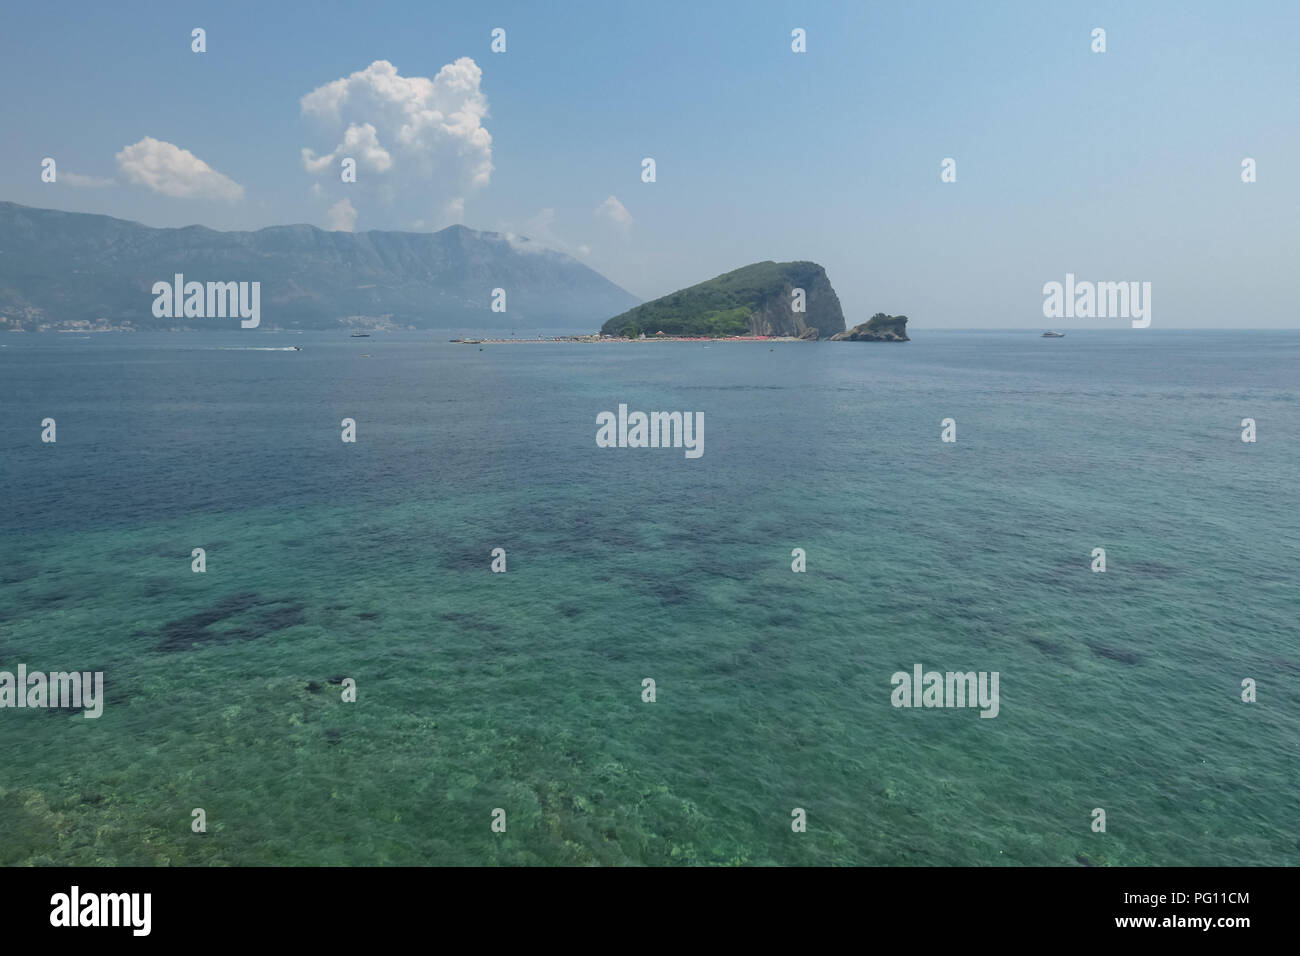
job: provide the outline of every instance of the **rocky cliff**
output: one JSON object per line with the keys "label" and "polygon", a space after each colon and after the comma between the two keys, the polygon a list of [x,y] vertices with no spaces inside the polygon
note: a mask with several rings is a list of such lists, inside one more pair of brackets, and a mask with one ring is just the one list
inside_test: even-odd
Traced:
{"label": "rocky cliff", "polygon": [[831,341],[896,342],[905,342],[910,340],[906,332],[906,327],[908,320],[906,316],[890,316],[883,313],[877,313],[868,322],[860,324],[852,329],[832,336]]}

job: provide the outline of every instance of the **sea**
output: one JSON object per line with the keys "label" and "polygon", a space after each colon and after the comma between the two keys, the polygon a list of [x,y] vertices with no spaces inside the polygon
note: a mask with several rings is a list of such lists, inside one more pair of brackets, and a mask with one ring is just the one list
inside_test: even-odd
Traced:
{"label": "sea", "polygon": [[[102,672],[102,716],[70,708],[0,708],[0,865],[666,865],[1203,866],[1300,864],[1300,513],[1300,332],[1119,329],[1043,339],[1034,331],[913,331],[910,344],[802,343],[454,344],[438,333],[261,332],[3,335],[0,344],[0,670]],[[598,447],[597,415],[637,410],[704,414],[703,455],[690,459],[681,448]],[[894,674],[928,671],[998,674],[999,708],[896,706]]]}

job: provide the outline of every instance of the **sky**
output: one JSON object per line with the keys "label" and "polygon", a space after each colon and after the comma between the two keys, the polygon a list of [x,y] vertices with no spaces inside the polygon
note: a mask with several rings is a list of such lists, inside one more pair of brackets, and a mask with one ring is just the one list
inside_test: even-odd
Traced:
{"label": "sky", "polygon": [[[38,4],[0,3],[0,199],[27,205],[110,215],[154,225],[248,230],[303,221],[325,229],[430,231],[452,224],[525,236],[571,255],[645,300],[759,260],[814,260],[825,267],[851,326],[878,312],[909,315],[912,328],[1124,328],[1126,318],[1045,319],[1044,284],[1066,280],[1151,282],[1150,328],[1300,328],[1295,294],[1300,153],[1300,3],[843,2],[465,3],[406,2]],[[356,182],[341,182],[342,158],[357,160]],[[46,157],[56,161],[56,181],[41,181]],[[204,29],[206,52],[193,52],[193,29]],[[804,30],[807,52],[792,51],[794,29]],[[643,182],[643,159],[655,160],[655,182]],[[1245,159],[1255,160],[1255,182],[1241,181]],[[942,181],[944,159],[955,160],[955,182]],[[491,49],[497,28],[505,31],[505,52]],[[1105,52],[1094,52],[1096,28],[1105,29]]]}

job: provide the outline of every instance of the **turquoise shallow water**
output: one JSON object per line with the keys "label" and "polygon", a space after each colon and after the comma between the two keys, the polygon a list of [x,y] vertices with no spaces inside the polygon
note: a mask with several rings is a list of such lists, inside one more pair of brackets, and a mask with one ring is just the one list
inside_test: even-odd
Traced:
{"label": "turquoise shallow water", "polygon": [[[1191,333],[1121,330],[1042,340],[1031,333],[917,333],[909,345],[713,344],[455,346],[418,333],[361,339],[268,333],[114,336],[7,336],[0,354],[0,469],[6,498],[0,543],[0,670],[103,670],[108,703],[99,721],[62,711],[0,710],[0,863],[225,864],[1294,864],[1300,861],[1300,647],[1296,577],[1300,527],[1292,496],[1300,458],[1300,333]],[[595,447],[595,415],[622,402],[634,409],[704,411],[706,453]],[[1000,672],[1000,711],[892,708],[890,675],[913,666]],[[359,700],[345,704],[330,678],[355,677]],[[207,548],[207,574],[190,572],[190,548]],[[338,440],[342,417],[358,420],[356,445]],[[1240,442],[1241,418],[1258,420],[1259,442]],[[1107,573],[1089,571],[1091,548],[1107,548]],[[791,548],[807,549],[808,573],[791,573]],[[958,443],[939,442],[944,417],[958,420]],[[488,571],[494,547],[507,549],[508,573]],[[44,417],[57,419],[57,444],[38,441]],[[1259,681],[1258,703],[1238,699],[1244,677]],[[807,809],[808,832],[791,832],[791,808]],[[192,808],[206,809],[208,833],[190,832]],[[1107,833],[1090,831],[1092,808],[1106,808]],[[657,681],[657,702],[641,702],[642,678]],[[506,809],[506,833],[489,828],[495,807]]]}

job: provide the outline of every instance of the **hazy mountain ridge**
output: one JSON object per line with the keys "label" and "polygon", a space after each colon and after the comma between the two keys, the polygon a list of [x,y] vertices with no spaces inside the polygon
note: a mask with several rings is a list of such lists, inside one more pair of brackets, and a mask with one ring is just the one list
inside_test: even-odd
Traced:
{"label": "hazy mountain ridge", "polygon": [[[349,316],[389,317],[393,324],[420,328],[587,327],[640,301],[577,260],[519,238],[454,225],[435,233],[374,232],[328,232],[309,225],[274,226],[251,232],[221,232],[201,226],[162,229],[101,215],[56,211],[0,202],[0,317],[7,328],[87,322],[150,328],[227,327],[230,320],[154,318],[152,285],[183,273],[186,281],[261,281],[262,328],[332,328],[346,323]],[[506,291],[506,312],[492,312],[492,289]]]}

